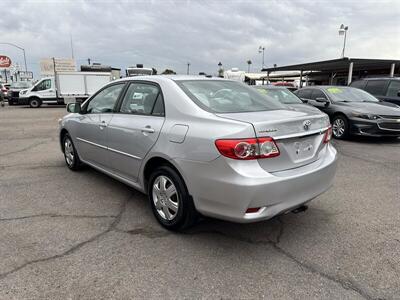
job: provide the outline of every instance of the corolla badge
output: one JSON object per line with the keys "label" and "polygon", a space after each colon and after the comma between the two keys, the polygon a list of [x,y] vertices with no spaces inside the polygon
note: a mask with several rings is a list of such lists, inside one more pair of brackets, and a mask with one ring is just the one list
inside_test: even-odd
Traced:
{"label": "corolla badge", "polygon": [[305,131],[309,130],[309,129],[311,125],[312,124],[310,120],[306,120],[303,122],[303,126],[304,130],[307,130]]}
{"label": "corolla badge", "polygon": [[260,130],[259,133],[269,133],[279,131],[277,129],[273,128],[270,129]]}

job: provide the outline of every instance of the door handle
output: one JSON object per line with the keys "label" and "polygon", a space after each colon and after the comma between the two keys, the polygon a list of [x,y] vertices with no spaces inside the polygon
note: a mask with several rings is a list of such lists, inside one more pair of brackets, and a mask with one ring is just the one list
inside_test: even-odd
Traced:
{"label": "door handle", "polygon": [[145,127],[140,129],[142,132],[150,133],[154,133],[156,131],[152,128],[150,128],[152,127],[148,125],[146,126]]}
{"label": "door handle", "polygon": [[104,121],[102,121],[102,122],[98,124],[101,130],[102,130],[109,125]]}

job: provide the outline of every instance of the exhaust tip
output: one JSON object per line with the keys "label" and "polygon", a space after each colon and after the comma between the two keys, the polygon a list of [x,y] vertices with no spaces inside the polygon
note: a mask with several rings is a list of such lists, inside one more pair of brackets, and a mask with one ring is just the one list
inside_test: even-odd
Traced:
{"label": "exhaust tip", "polygon": [[305,212],[308,208],[308,206],[307,205],[303,205],[296,208],[297,209],[292,210],[292,213],[297,214],[303,212]]}

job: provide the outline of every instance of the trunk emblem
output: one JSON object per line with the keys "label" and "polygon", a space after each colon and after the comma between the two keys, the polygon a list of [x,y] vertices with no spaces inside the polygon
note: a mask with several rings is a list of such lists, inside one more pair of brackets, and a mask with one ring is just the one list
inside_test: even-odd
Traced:
{"label": "trunk emblem", "polygon": [[309,129],[311,125],[311,121],[309,120],[307,120],[303,122],[303,126],[304,130],[307,130],[305,131],[309,130]]}
{"label": "trunk emblem", "polygon": [[259,133],[268,133],[275,132],[278,130],[276,129],[272,128],[274,129],[270,129],[260,130]]}

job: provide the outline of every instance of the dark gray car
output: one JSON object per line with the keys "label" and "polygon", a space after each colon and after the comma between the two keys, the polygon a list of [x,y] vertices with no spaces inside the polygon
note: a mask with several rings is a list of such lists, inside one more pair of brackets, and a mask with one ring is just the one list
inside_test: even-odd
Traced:
{"label": "dark gray car", "polygon": [[345,138],[352,134],[372,136],[383,136],[396,137],[400,136],[400,107],[392,103],[382,102],[370,94],[360,89],[350,87],[332,86],[316,86],[303,88],[295,92],[303,101],[306,101],[328,114],[331,120],[334,137],[340,139]]}
{"label": "dark gray car", "polygon": [[351,83],[350,86],[364,90],[368,92],[383,101],[390,102],[395,104],[400,105],[400,78],[363,78],[365,79],[358,80]]}

